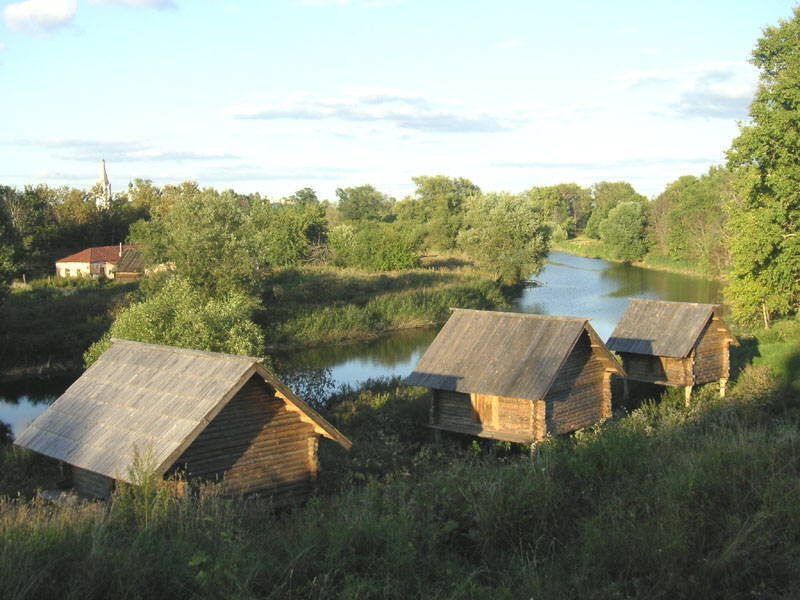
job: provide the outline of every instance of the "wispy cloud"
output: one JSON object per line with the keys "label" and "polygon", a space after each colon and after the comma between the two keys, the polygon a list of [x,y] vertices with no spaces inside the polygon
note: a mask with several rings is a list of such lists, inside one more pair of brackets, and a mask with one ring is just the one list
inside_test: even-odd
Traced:
{"label": "wispy cloud", "polygon": [[172,9],[177,8],[176,4],[171,0],[90,0],[95,4],[118,5],[136,8],[141,8]]}
{"label": "wispy cloud", "polygon": [[369,93],[346,98],[327,100],[301,98],[289,103],[231,107],[227,111],[230,116],[239,119],[270,120],[284,119],[301,121],[322,120],[339,120],[364,123],[382,122],[404,129],[443,133],[489,133],[503,131],[509,128],[511,120],[487,113],[473,113],[437,104],[419,96],[393,93]]}
{"label": "wispy cloud", "polygon": [[77,12],[77,0],[28,0],[21,2],[14,2],[5,7],[3,14],[5,22],[8,28],[14,31],[23,31],[31,33],[37,33],[53,31],[70,23]]}
{"label": "wispy cloud", "polygon": [[495,162],[490,165],[494,167],[517,169],[575,169],[599,171],[615,168],[650,167],[656,167],[678,165],[709,165],[719,162],[720,158],[698,157],[686,157],[684,158],[671,158],[629,159],[589,161],[584,162],[578,161],[532,161],[528,162],[506,161]]}
{"label": "wispy cloud", "polygon": [[162,161],[166,160],[177,161],[197,161],[227,159],[237,158],[237,155],[221,152],[206,152],[156,149],[151,145],[136,141],[109,142],[96,140],[64,139],[47,140],[31,139],[5,142],[5,145],[40,147],[64,151],[57,158],[80,161],[97,161],[103,158],[110,161],[129,162]]}
{"label": "wispy cloud", "polygon": [[401,3],[402,0],[297,0],[295,3],[300,6],[311,7],[345,6],[379,7]]}
{"label": "wispy cloud", "polygon": [[664,100],[652,111],[655,115],[681,118],[692,117],[732,119],[745,117],[756,88],[757,77],[754,69],[745,63],[720,63],[699,66],[679,71],[644,71],[627,73],[618,77],[624,88],[630,90],[643,89],[656,85],[661,86]]}
{"label": "wispy cloud", "polygon": [[203,171],[197,178],[205,182],[246,181],[279,181],[283,180],[334,181],[342,179],[358,171],[354,169],[325,166],[286,168],[268,168],[246,165],[233,166],[223,169],[214,169]]}

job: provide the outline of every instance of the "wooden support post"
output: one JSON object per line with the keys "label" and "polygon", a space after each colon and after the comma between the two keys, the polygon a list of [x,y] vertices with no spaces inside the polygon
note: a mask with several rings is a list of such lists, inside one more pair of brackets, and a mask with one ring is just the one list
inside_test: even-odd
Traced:
{"label": "wooden support post", "polygon": [[623,378],[623,398],[625,401],[629,400],[630,396],[629,382],[627,378]]}
{"label": "wooden support post", "polygon": [[437,429],[433,429],[433,433],[434,443],[438,445],[442,443],[442,434],[441,430]]}
{"label": "wooden support post", "polygon": [[724,398],[725,397],[727,381],[729,381],[725,378],[723,378],[719,380],[719,390],[720,398]]}
{"label": "wooden support post", "polygon": [[691,404],[691,395],[693,387],[693,386],[689,385],[684,388],[685,400],[685,404],[688,408]]}

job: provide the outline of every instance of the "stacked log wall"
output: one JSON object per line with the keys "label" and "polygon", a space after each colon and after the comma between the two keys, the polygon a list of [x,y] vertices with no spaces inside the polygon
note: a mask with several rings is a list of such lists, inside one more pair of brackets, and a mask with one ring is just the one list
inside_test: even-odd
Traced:
{"label": "stacked log wall", "polygon": [[639,381],[669,385],[683,386],[692,384],[693,378],[690,358],[684,359],[625,353],[620,353],[628,379]]}
{"label": "stacked log wall", "polygon": [[311,425],[301,420],[298,413],[287,409],[284,401],[276,397],[272,389],[258,377],[253,377],[237,394],[188,448],[176,463],[176,467],[184,470],[188,479],[223,482],[226,493],[270,495],[277,504],[289,503],[307,496],[317,471],[317,438]]}
{"label": "stacked log wall", "polygon": [[[431,413],[431,425],[444,429],[510,441],[533,441],[544,437],[544,419],[542,415],[540,427],[536,427],[536,403],[525,399],[517,399],[481,394],[470,394],[445,390],[434,390],[434,398]],[[540,438],[536,438],[538,430],[542,430]]]}
{"label": "stacked log wall", "polygon": [[610,416],[610,379],[606,374],[606,364],[592,352],[591,343],[588,334],[584,332],[559,372],[545,399],[546,403],[548,432],[555,434],[567,433],[593,424]]}
{"label": "stacked log wall", "polygon": [[72,480],[74,488],[80,495],[93,498],[108,499],[113,491],[114,487],[114,480],[106,476],[74,466],[72,466]]}
{"label": "stacked log wall", "polygon": [[730,339],[727,331],[722,325],[719,319],[715,317],[703,331],[699,338],[694,350],[694,370],[693,377],[696,385],[729,378],[729,347]]}

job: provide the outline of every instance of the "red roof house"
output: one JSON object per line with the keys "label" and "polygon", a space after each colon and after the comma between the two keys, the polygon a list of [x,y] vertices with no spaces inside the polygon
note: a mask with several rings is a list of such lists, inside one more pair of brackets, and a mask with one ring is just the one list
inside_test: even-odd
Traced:
{"label": "red roof house", "polygon": [[120,244],[115,246],[107,246],[87,248],[79,252],[56,261],[55,266],[57,276],[66,277],[97,277],[104,276],[113,279],[116,265],[119,261],[124,250],[139,247],[135,245],[126,245]]}

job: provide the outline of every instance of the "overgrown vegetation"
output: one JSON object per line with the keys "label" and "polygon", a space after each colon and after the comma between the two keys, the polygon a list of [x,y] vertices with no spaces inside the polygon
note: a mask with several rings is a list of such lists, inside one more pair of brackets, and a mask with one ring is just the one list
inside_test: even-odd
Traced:
{"label": "overgrown vegetation", "polygon": [[[344,391],[332,398],[325,414],[355,442],[350,454],[332,443],[321,445],[323,468],[318,496],[294,510],[275,514],[256,501],[220,498],[211,491],[177,499],[160,486],[121,489],[110,504],[57,505],[24,497],[0,499],[0,596],[5,598],[200,597],[327,598],[380,597],[518,598],[522,597],[641,598],[705,597],[709,598],[792,597],[800,586],[800,512],[795,499],[800,491],[800,404],[797,393],[789,391],[764,367],[747,367],[724,400],[718,398],[714,385],[699,390],[688,410],[679,391],[645,403],[601,426],[539,445],[533,455],[515,446],[453,436],[434,446],[423,426],[430,397],[423,389],[397,387],[397,381],[371,382],[361,389]],[[13,494],[30,476],[30,454],[5,450],[2,491]],[[784,340],[797,360],[796,323],[774,328],[768,341],[757,338],[741,347],[736,359],[743,362],[763,345]]]}

